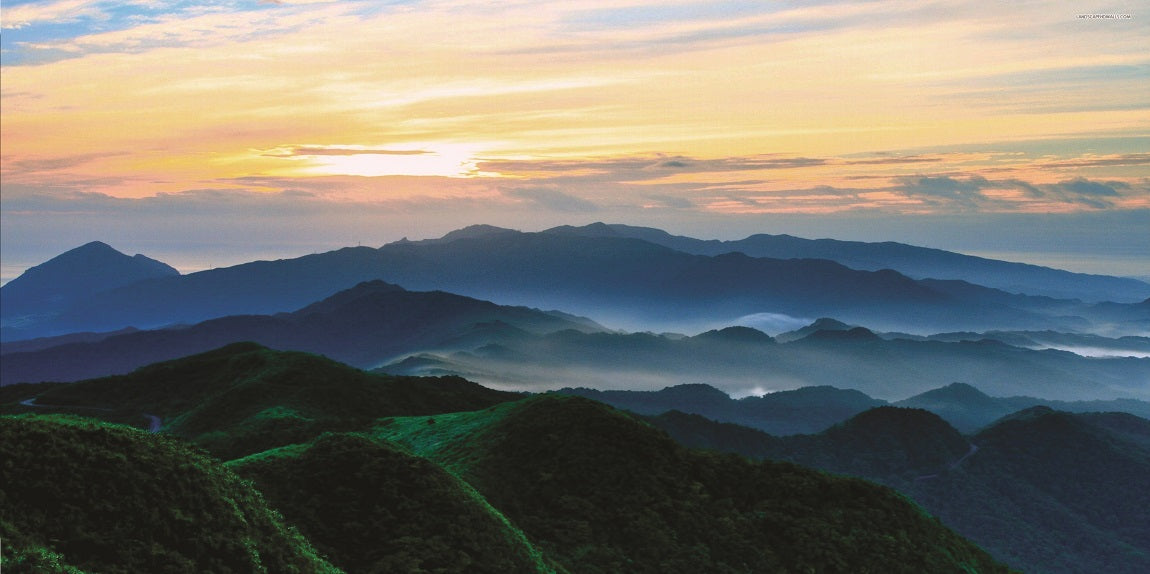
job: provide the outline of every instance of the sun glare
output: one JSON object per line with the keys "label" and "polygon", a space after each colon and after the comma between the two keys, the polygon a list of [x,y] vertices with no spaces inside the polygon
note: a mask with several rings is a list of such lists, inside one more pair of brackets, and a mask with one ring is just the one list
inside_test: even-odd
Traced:
{"label": "sun glare", "polygon": [[435,176],[459,178],[486,176],[478,170],[475,146],[450,144],[437,144],[426,146],[387,150],[326,148],[310,153],[303,151],[297,153],[296,158],[306,161],[308,166],[302,171],[309,175],[344,175],[369,177],[386,176]]}

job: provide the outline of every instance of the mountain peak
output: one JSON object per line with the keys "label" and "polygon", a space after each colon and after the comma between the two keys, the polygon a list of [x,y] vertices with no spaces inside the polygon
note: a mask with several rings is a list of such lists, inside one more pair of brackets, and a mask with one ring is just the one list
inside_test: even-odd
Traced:
{"label": "mountain peak", "polygon": [[965,383],[955,382],[948,385],[922,393],[914,397],[912,397],[907,401],[922,400],[937,400],[950,401],[968,404],[993,402],[992,398],[973,386]]}
{"label": "mountain peak", "polygon": [[452,231],[444,235],[439,241],[447,242],[462,239],[472,239],[494,235],[498,235],[510,233],[519,233],[518,231],[485,224],[476,224]]}
{"label": "mountain peak", "polygon": [[732,326],[721,329],[708,331],[698,335],[693,339],[700,340],[707,340],[731,342],[755,343],[759,344],[770,343],[775,343],[774,339],[765,333],[754,328],[743,326]]}
{"label": "mountain peak", "polygon": [[385,245],[384,247],[395,246],[409,247],[450,243],[458,240],[473,239],[508,234],[519,234],[519,231],[485,224],[476,224],[451,231],[439,238],[424,239],[415,241],[410,240],[406,237]]}
{"label": "mountain peak", "polygon": [[161,262],[142,255],[129,256],[100,241],[92,241],[63,253],[39,265],[32,267],[3,287],[3,317],[31,315],[52,315],[86,297],[98,292],[118,288],[138,281],[179,275],[179,271]]}
{"label": "mountain peak", "polygon": [[616,237],[620,235],[612,226],[602,222],[596,222],[583,226],[577,226],[565,225],[559,226],[545,230],[543,233],[565,235],[573,235],[603,237]]}
{"label": "mountain peak", "polygon": [[101,253],[110,253],[123,254],[103,241],[95,240],[68,251],[61,255],[74,254],[86,254],[90,253],[94,254]]}
{"label": "mountain peak", "polygon": [[1060,412],[1048,406],[1042,405],[1037,405],[1016,412],[1001,418],[995,425],[1009,421],[1030,421],[1038,419]]}
{"label": "mountain peak", "polygon": [[808,325],[795,330],[782,333],[775,337],[778,342],[785,343],[795,341],[806,338],[820,331],[849,331],[852,326],[835,319],[827,317],[821,317]]}
{"label": "mountain peak", "polygon": [[367,297],[372,297],[384,294],[397,293],[407,291],[402,287],[379,280],[372,280],[362,282],[348,289],[336,293],[322,300],[300,309],[297,313],[302,316],[317,313],[330,313],[337,309],[341,308]]}
{"label": "mountain peak", "polygon": [[128,261],[144,262],[151,264],[158,264],[170,271],[166,274],[174,275],[179,273],[175,269],[141,254],[129,256],[117,250],[105,242],[96,240],[82,245],[65,252],[32,269],[62,265],[96,265],[100,264],[109,265],[122,264]]}
{"label": "mountain peak", "polygon": [[655,393],[665,397],[689,398],[701,401],[713,401],[726,402],[731,400],[729,395],[721,390],[707,384],[699,383],[689,383],[666,387]]}
{"label": "mountain peak", "polygon": [[855,327],[847,330],[835,329],[818,329],[803,339],[805,340],[820,341],[876,341],[881,339],[877,334],[864,327]]}
{"label": "mountain peak", "polygon": [[827,317],[823,317],[817,319],[807,327],[817,330],[838,330],[845,331],[851,329],[851,326],[838,320]]}

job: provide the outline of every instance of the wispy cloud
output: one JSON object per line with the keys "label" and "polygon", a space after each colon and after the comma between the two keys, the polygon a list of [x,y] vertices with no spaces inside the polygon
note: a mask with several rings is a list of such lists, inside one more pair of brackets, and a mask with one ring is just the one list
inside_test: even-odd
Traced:
{"label": "wispy cloud", "polygon": [[598,211],[600,209],[592,202],[563,192],[557,189],[542,187],[513,187],[503,191],[507,196],[532,203],[549,210],[560,212],[569,212],[573,213]]}
{"label": "wispy cloud", "polygon": [[53,2],[46,2],[11,5],[7,6],[1,11],[0,26],[4,29],[19,29],[30,25],[47,22],[58,23],[73,21],[82,17],[89,17],[100,12],[100,6],[103,2],[96,0],[60,0]]}
{"label": "wispy cloud", "polygon": [[457,215],[513,213],[520,218],[618,216],[714,221],[767,214],[933,216],[1138,210],[1150,207],[1147,179],[1146,18],[1106,22],[1078,21],[1082,7],[1070,1],[1005,3],[991,9],[954,0],[927,2],[842,2],[792,3],[626,0],[580,3],[551,0],[445,0],[207,3],[190,1],[12,0],[2,9],[3,213],[22,198],[55,194],[74,202],[81,192],[194,208],[190,198],[233,205],[235,199],[297,201],[311,209],[369,205],[398,208],[468,206]]}
{"label": "wispy cloud", "polygon": [[371,148],[363,146],[295,146],[267,151],[264,155],[271,157],[327,156],[378,155],[396,155],[400,156],[423,155],[435,153],[429,150],[413,149],[399,149]]}

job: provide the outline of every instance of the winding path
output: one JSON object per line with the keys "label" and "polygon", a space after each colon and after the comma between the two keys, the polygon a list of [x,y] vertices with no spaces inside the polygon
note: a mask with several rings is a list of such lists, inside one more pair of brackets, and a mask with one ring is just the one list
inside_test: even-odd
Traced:
{"label": "winding path", "polygon": [[949,469],[953,470],[979,450],[978,446],[970,442],[970,448],[967,453],[960,458],[956,461],[949,465]]}
{"label": "winding path", "polygon": [[[964,455],[955,461],[948,465],[947,470],[954,470],[965,461],[977,452],[979,451],[979,447],[973,443],[969,443],[969,449]],[[938,473],[933,474],[917,476],[914,480],[915,482],[925,480],[935,479],[939,477]]]}
{"label": "winding path", "polygon": [[[105,411],[113,411],[114,409],[98,407],[69,405],[54,405],[38,404],[35,397],[20,402],[21,405],[34,408],[50,408],[73,409]],[[140,414],[149,420],[148,432],[154,434],[159,432],[162,426],[162,418],[153,414],[145,413]]]}

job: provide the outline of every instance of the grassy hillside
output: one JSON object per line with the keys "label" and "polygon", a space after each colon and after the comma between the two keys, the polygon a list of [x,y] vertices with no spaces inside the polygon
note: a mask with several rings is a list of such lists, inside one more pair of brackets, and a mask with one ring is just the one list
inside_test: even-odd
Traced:
{"label": "grassy hillside", "polygon": [[351,572],[471,572],[478,573],[555,572],[527,540],[479,497],[466,484],[431,461],[410,454],[389,443],[358,434],[327,434],[305,445],[283,447],[228,463],[235,472],[254,481],[273,507],[279,508],[332,562]]}
{"label": "grassy hillside", "polygon": [[339,572],[323,559],[267,505],[258,492],[214,460],[175,439],[87,419],[59,416],[24,415],[0,418],[0,535],[4,540],[4,570],[15,572],[181,572],[292,573]]}
{"label": "grassy hillside", "polygon": [[305,353],[274,351],[252,343],[239,343],[201,354],[151,365],[127,375],[101,378],[51,388],[37,396],[37,404],[84,406],[83,414],[105,418],[124,417],[146,412],[163,418],[165,431],[189,439],[225,460],[283,445],[304,442],[326,431],[350,431],[365,427],[377,417],[398,414],[431,414],[481,408],[503,401],[517,399],[519,395],[491,390],[456,377],[432,378],[398,377],[367,373],[319,356]]}
{"label": "grassy hillside", "polygon": [[[11,394],[15,401],[35,390],[38,408],[9,403],[8,408],[66,409],[105,418],[159,416],[165,421],[160,435],[85,419],[21,415],[3,420],[26,435],[5,437],[3,525],[12,564],[51,563],[97,571],[303,572],[337,568],[358,571],[465,572],[1002,572],[1005,568],[892,490],[857,479],[835,477],[787,463],[762,462],[689,450],[635,417],[582,397],[547,395],[528,398],[486,389],[457,378],[424,379],[370,375],[313,355],[275,351],[242,343],[184,359],[153,365],[131,374],[59,386],[27,387]],[[228,470],[184,440],[204,446],[217,457],[232,461]],[[238,481],[232,471],[254,482]]]}
{"label": "grassy hillside", "polygon": [[582,398],[547,395],[474,413],[383,420],[376,430],[380,436],[394,440],[455,470],[559,563],[577,572],[765,572],[774,571],[867,572],[1005,572],[987,554],[954,534],[893,491],[856,479],[834,477],[786,463],[756,463],[740,457],[707,454],[680,448],[664,434],[615,409]]}

